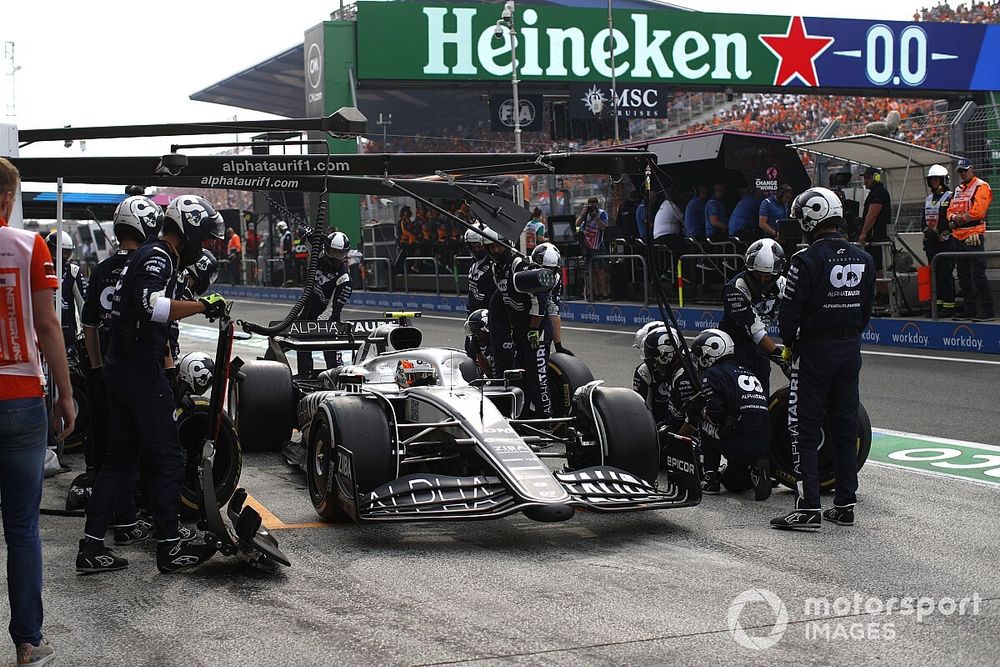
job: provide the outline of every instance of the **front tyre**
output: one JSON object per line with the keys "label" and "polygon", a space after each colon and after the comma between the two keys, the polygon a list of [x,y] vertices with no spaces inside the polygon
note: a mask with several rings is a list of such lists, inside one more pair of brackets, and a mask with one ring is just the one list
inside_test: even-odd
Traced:
{"label": "front tyre", "polygon": [[659,470],[659,446],[655,423],[645,403],[637,393],[629,389],[598,386],[579,394],[574,401],[573,411],[581,428],[590,432],[590,436],[597,441],[597,447],[582,447],[580,452],[574,453],[571,466],[577,468],[601,465],[601,447],[603,447],[603,463],[629,472],[652,484],[656,482]]}

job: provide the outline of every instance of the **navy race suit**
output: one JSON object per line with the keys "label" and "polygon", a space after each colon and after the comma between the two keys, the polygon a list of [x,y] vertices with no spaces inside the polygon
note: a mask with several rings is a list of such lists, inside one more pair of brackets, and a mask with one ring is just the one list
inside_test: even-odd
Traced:
{"label": "navy race suit", "polygon": [[122,494],[133,493],[141,452],[152,473],[147,481],[147,502],[156,526],[158,540],[175,540],[178,534],[178,509],[184,466],[184,457],[173,416],[175,403],[164,367],[164,356],[168,341],[169,303],[163,300],[175,293],[177,280],[177,256],[166,242],[159,240],[141,246],[131,254],[121,272],[111,303],[110,336],[104,366],[104,379],[108,388],[110,417],[110,435],[109,450],[95,481],[93,495],[87,506],[86,536],[102,540]]}
{"label": "navy race suit", "polygon": [[750,488],[749,466],[759,459],[767,458],[769,443],[768,399],[759,380],[754,373],[731,358],[727,357],[703,372],[702,385],[705,400],[704,417],[701,426],[705,471],[718,471],[722,455],[727,458],[727,468],[722,480],[730,491],[743,491]]}
{"label": "navy race suit", "polygon": [[834,448],[836,479],[835,507],[850,507],[856,503],[857,477],[856,436],[859,405],[860,335],[869,322],[875,291],[875,264],[870,254],[851,245],[838,232],[819,234],[811,245],[793,256],[779,315],[779,329],[783,342],[793,345],[793,361],[790,385],[788,426],[797,478],[796,509],[820,509],[817,451],[825,415],[829,421],[826,446]]}
{"label": "navy race suit", "polygon": [[671,419],[670,398],[672,373],[653,364],[644,361],[635,369],[633,377],[633,388],[644,400],[658,427],[669,423]]}
{"label": "navy race suit", "polygon": [[[353,292],[350,276],[345,261],[336,259],[323,254],[317,263],[316,280],[314,290],[302,316],[303,320],[317,320],[329,307],[330,313],[327,319],[333,322],[340,322],[343,308],[349,300]],[[301,351],[297,353],[299,375],[312,373],[314,366],[311,352]],[[328,351],[323,354],[328,368],[332,368],[342,365],[340,354],[334,351]]]}
{"label": "navy race suit", "polygon": [[[496,297],[500,299],[509,324],[510,336],[513,343],[515,367],[524,369],[524,389],[527,403],[531,405],[539,418],[551,416],[551,402],[548,389],[548,354],[544,331],[544,323],[550,297],[547,292],[526,293],[516,290],[514,275],[521,271],[538,268],[523,257],[512,256],[505,264],[493,264],[497,288]],[[529,334],[532,329],[539,332],[539,344],[536,349],[531,344]],[[493,320],[493,308],[491,303],[490,318],[491,338],[498,324]],[[531,320],[533,316],[541,318],[537,326],[532,325]],[[496,358],[496,344],[493,351]]]}
{"label": "navy race suit", "polygon": [[730,335],[735,345],[735,358],[738,364],[745,366],[754,372],[762,384],[765,394],[769,395],[770,360],[766,352],[759,346],[759,342],[767,335],[769,326],[775,321],[780,297],[786,282],[784,277],[779,277],[765,290],[747,271],[741,271],[726,284],[724,291],[724,313],[719,328]]}
{"label": "navy race suit", "polygon": [[681,427],[686,420],[684,407],[696,394],[695,384],[682,366],[674,371],[670,382],[669,405],[670,419],[668,423],[669,430],[674,433],[679,433]]}
{"label": "navy race suit", "polygon": [[489,308],[490,302],[496,288],[493,272],[493,260],[487,255],[475,261],[469,269],[468,282],[467,314],[479,309]]}
{"label": "navy race suit", "polygon": [[71,262],[65,262],[61,290],[61,308],[62,314],[61,323],[65,344],[67,350],[75,350],[76,339],[80,329],[85,298],[87,291],[87,282],[79,265]]}
{"label": "navy race suit", "polygon": [[[468,357],[476,362],[477,366],[484,377],[488,375],[488,371],[491,372],[493,365],[493,353],[491,344],[489,338],[482,341],[477,340],[474,336],[466,336],[465,341],[465,350]],[[486,363],[489,364],[489,369],[483,368],[481,364],[481,359],[485,359]]]}

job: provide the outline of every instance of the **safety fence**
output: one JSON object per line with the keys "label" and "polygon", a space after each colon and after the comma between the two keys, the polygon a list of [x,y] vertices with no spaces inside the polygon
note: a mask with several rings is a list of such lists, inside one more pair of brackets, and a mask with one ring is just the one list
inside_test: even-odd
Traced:
{"label": "safety fence", "polygon": [[930,294],[931,320],[938,320],[937,291],[937,282],[938,262],[944,259],[961,259],[967,261],[979,261],[991,257],[1000,257],[1000,251],[988,251],[976,252],[953,251],[949,252],[943,252],[935,254],[930,263],[930,286],[931,290]]}

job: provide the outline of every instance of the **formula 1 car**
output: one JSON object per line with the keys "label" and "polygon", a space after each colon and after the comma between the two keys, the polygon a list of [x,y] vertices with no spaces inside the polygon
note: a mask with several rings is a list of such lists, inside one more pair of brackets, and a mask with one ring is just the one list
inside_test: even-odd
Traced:
{"label": "formula 1 car", "polygon": [[[286,334],[270,337],[269,359],[247,362],[240,372],[237,424],[252,412],[255,426],[268,424],[283,437],[295,426],[301,433],[301,441],[285,446],[285,457],[305,471],[310,498],[318,514],[326,519],[364,522],[496,518],[520,512],[537,521],[561,521],[570,518],[578,507],[600,512],[660,509],[697,505],[701,500],[699,452],[695,443],[684,438],[672,452],[674,467],[664,482],[659,481],[659,447],[655,425],[642,400],[629,389],[607,387],[594,380],[582,362],[566,355],[552,354],[555,416],[543,419],[523,417],[524,395],[516,385],[518,370],[497,379],[481,378],[464,351],[441,348],[421,348],[422,335],[409,321],[418,314],[396,313],[379,322],[353,323],[295,322]],[[292,379],[286,351],[313,350],[350,352],[350,363],[324,371],[315,378]],[[287,405],[296,397],[296,422],[287,421]],[[565,461],[561,467],[545,465],[550,458]],[[238,427],[245,442],[250,434]]]}

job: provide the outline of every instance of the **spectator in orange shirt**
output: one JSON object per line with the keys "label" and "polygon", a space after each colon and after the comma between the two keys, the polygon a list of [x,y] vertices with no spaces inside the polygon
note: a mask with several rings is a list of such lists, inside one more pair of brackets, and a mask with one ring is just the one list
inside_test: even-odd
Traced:
{"label": "spectator in orange shirt", "polygon": [[242,250],[242,243],[240,237],[231,226],[226,229],[227,240],[227,258],[229,262],[230,282],[234,285],[242,284],[241,272]]}
{"label": "spectator in orange shirt", "polygon": [[0,317],[4,318],[0,332],[0,489],[3,495],[2,516],[7,553],[7,583],[11,612],[9,630],[16,648],[18,664],[38,664],[51,659],[54,652],[42,635],[42,555],[38,524],[48,428],[40,354],[45,355],[57,392],[53,408],[53,430],[60,441],[74,430],[75,414],[63,336],[56,314],[54,294],[58,281],[50,253],[41,236],[29,231],[10,228],[6,221],[12,213],[20,176],[15,167],[6,159],[0,157],[0,276]]}
{"label": "spectator in orange shirt", "polygon": [[947,211],[949,226],[952,230],[952,251],[974,253],[969,259],[956,259],[962,301],[956,303],[956,319],[971,319],[975,321],[986,321],[994,319],[994,306],[985,272],[986,259],[980,255],[985,251],[986,217],[993,197],[989,184],[976,176],[974,167],[969,159],[961,158],[956,168],[962,182],[956,187]]}

